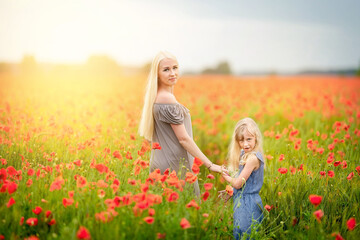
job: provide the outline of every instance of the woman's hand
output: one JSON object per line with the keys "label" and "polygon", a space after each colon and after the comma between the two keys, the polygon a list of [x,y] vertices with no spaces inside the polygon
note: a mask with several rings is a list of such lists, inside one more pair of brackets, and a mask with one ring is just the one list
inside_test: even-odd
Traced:
{"label": "woman's hand", "polygon": [[221,167],[220,166],[216,164],[212,164],[209,168],[210,171],[215,171],[213,172],[221,173]]}
{"label": "woman's hand", "polygon": [[228,194],[227,194],[226,190],[222,190],[217,192],[220,194],[217,196],[225,201],[225,203],[232,197]]}
{"label": "woman's hand", "polygon": [[226,167],[215,164],[212,164],[210,168],[209,169],[209,170],[219,173],[223,174],[224,173],[228,175],[229,175],[228,173],[228,169],[227,171]]}

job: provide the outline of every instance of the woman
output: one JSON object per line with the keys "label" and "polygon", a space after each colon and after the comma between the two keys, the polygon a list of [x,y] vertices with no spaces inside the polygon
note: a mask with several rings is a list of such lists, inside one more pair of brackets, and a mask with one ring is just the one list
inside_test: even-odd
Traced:
{"label": "woman", "polygon": [[[162,173],[168,168],[177,172],[180,177],[184,178],[186,172],[191,170],[194,160],[194,156],[200,159],[209,170],[221,173],[221,166],[212,163],[202,152],[193,140],[192,133],[191,116],[190,118],[189,110],[179,103],[177,101],[173,93],[176,84],[178,80],[178,63],[175,57],[171,54],[167,52],[159,52],[153,60],[148,80],[141,120],[140,119],[139,133],[149,141],[159,143],[162,150],[153,149],[151,153],[150,166],[150,173],[158,168]],[[199,187],[197,181],[194,186],[196,194],[199,195]],[[188,168],[183,171],[181,166]]]}

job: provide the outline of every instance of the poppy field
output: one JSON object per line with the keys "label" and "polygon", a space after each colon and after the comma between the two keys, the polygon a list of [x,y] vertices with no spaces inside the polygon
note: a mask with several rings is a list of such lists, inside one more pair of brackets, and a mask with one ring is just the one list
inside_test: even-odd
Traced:
{"label": "poppy field", "polygon": [[[191,171],[179,176],[170,171],[149,173],[150,150],[161,151],[161,146],[147,143],[137,132],[142,107],[146,75],[114,76],[93,76],[72,72],[60,71],[34,74],[0,73],[0,239],[232,239],[232,200],[226,203],[218,197],[218,191],[226,189],[229,195],[233,191],[219,175],[210,171],[197,160]],[[260,192],[264,207],[264,219],[257,232],[252,233],[253,239],[358,239],[360,215],[360,79],[355,77],[335,76],[280,76],[246,77],[204,75],[181,77],[175,88],[175,95],[178,101],[190,110],[195,142],[210,160],[219,164],[226,164],[227,150],[236,122],[245,117],[252,117],[259,126],[264,138],[264,154],[266,161],[263,186]],[[197,178],[202,196],[197,197],[193,194],[192,184]]]}

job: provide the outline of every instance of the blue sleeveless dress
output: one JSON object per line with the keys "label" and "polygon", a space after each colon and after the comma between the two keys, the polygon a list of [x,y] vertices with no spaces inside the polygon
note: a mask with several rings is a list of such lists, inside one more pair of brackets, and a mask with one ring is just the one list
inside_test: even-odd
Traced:
{"label": "blue sleeveless dress", "polygon": [[[242,188],[238,189],[234,188],[233,197],[233,212],[234,223],[233,234],[235,239],[241,239],[244,233],[250,234],[255,225],[262,222],[263,216],[263,206],[261,198],[259,192],[263,184],[264,170],[264,160],[261,152],[253,152],[260,161],[260,167],[252,172],[245,184]],[[245,165],[240,165],[238,174],[235,176],[238,177],[239,176]],[[242,150],[241,157],[245,154]]]}

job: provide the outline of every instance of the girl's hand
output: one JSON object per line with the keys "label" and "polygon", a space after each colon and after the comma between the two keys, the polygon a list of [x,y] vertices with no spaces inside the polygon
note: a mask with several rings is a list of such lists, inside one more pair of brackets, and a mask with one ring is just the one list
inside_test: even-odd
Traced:
{"label": "girl's hand", "polygon": [[217,196],[225,201],[226,204],[227,202],[231,197],[231,196],[227,194],[226,190],[222,190],[217,192],[220,194]]}
{"label": "girl's hand", "polygon": [[226,166],[224,165],[222,165],[221,168],[221,174],[224,176],[230,176],[229,172]]}

